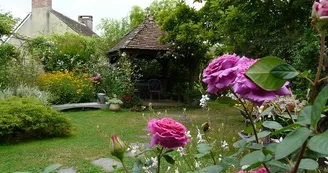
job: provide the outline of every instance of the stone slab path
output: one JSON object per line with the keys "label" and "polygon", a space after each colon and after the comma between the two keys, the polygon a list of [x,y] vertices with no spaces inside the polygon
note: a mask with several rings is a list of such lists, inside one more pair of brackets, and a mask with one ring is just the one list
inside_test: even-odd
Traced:
{"label": "stone slab path", "polygon": [[72,167],[68,168],[63,168],[57,171],[59,172],[56,173],[76,173],[75,169]]}
{"label": "stone slab path", "polygon": [[109,158],[101,158],[93,161],[92,162],[93,165],[101,167],[104,171],[109,172],[114,170],[115,168],[114,169],[113,165],[116,165],[116,169],[123,167],[121,163]]}

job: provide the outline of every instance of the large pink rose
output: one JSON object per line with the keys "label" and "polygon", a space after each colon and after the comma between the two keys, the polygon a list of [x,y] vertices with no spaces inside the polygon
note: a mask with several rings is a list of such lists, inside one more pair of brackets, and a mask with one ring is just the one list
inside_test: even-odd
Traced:
{"label": "large pink rose", "polygon": [[321,17],[327,17],[328,15],[328,0],[321,0],[318,2],[314,2],[313,7],[313,12],[316,16],[320,18]]}
{"label": "large pink rose", "polygon": [[287,86],[288,82],[281,88],[279,90],[273,91],[267,91],[261,88],[245,75],[246,71],[258,60],[250,59],[245,57],[241,57],[243,58],[240,58],[236,65],[237,67],[238,65],[238,71],[236,79],[232,85],[232,88],[235,93],[239,94],[240,97],[251,101],[259,105],[266,101],[271,101],[275,99],[277,95],[289,95],[290,93],[286,86]]}
{"label": "large pink rose", "polygon": [[266,169],[265,168],[261,168],[257,170],[252,170],[248,172],[246,171],[241,170],[236,173],[267,173]]}
{"label": "large pink rose", "polygon": [[208,84],[208,87],[207,92],[210,93],[214,93],[214,94],[218,92],[229,88],[234,81],[236,77],[236,72],[238,68],[236,65],[237,61],[239,60],[239,56],[235,54],[225,54],[212,61],[205,69],[203,72],[203,82]]}
{"label": "large pink rose", "polygon": [[186,135],[186,127],[180,123],[175,121],[175,120],[168,118],[165,118],[161,119],[153,119],[148,122],[148,128],[151,134],[152,134],[152,138],[149,146],[153,146],[157,144],[163,146],[164,148],[171,149],[179,147],[184,147],[190,140]]}

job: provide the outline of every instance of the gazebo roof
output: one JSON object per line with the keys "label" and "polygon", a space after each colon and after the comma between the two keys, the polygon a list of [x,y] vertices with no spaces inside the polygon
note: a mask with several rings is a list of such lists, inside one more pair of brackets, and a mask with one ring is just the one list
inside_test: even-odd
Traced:
{"label": "gazebo roof", "polygon": [[162,36],[163,32],[161,31],[159,26],[151,17],[149,13],[147,13],[147,14],[144,21],[134,29],[125,35],[123,39],[122,39],[114,46],[108,51],[108,54],[111,55],[115,54],[119,51],[137,50],[150,51],[165,51],[170,49],[171,45],[167,44],[161,44],[159,41],[160,36]]}

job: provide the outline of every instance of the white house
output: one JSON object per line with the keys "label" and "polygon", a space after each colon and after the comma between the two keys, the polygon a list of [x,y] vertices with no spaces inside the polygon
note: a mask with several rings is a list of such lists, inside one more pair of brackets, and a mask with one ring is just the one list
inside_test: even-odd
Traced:
{"label": "white house", "polygon": [[93,17],[89,15],[82,15],[78,16],[78,22],[58,12],[52,8],[52,0],[32,0],[32,10],[19,24],[14,30],[14,34],[7,38],[6,42],[14,45],[19,48],[22,46],[27,38],[31,38],[42,35],[46,36],[53,34],[63,34],[67,32],[81,34],[81,35],[92,36],[97,34],[93,30]]}

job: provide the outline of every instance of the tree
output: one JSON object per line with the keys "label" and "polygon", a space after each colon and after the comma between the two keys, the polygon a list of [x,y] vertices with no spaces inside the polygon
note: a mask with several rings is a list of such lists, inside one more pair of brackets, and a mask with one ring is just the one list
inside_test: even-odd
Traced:
{"label": "tree", "polygon": [[[109,48],[113,46],[118,42],[130,31],[136,27],[144,21],[146,13],[146,10],[138,6],[133,6],[130,12],[129,16],[123,18],[119,20],[115,19],[110,19],[106,18],[102,19],[101,24],[97,27],[102,30],[102,43],[103,51],[108,51]],[[178,1],[179,0],[156,0],[151,3],[149,7],[149,10],[151,14],[154,19],[161,18],[158,16],[165,16],[165,15],[170,13],[175,7]]]}
{"label": "tree", "polygon": [[3,39],[3,36],[7,36],[11,34],[14,26],[15,26],[16,22],[16,21],[10,13],[3,13],[1,10],[0,13],[0,39],[3,43],[2,37]]}
{"label": "tree", "polygon": [[165,15],[161,15],[158,20],[163,30],[166,31],[166,35],[162,39],[162,41],[171,44],[175,47],[173,56],[169,56],[171,60],[176,61],[179,66],[186,69],[188,73],[187,77],[190,90],[194,87],[194,83],[201,69],[202,62],[206,61],[205,56],[208,47],[205,43],[203,39],[202,27],[200,24],[201,18],[198,11],[188,6],[185,2],[181,1],[175,7],[175,8]]}
{"label": "tree", "polygon": [[299,37],[303,35],[305,28],[309,26],[310,21],[309,17],[311,12],[312,1],[304,0],[267,0],[269,1],[257,0],[248,1],[240,0],[229,1],[227,0],[206,0],[205,6],[201,10],[202,16],[202,24],[205,29],[206,37],[212,44],[220,43],[222,49],[221,52],[235,52],[239,54],[254,57],[262,57],[268,55],[274,55],[286,58],[290,57],[289,51],[298,40]]}

